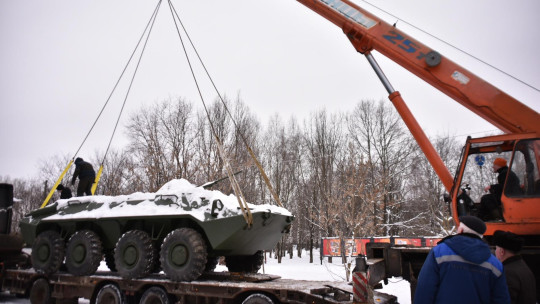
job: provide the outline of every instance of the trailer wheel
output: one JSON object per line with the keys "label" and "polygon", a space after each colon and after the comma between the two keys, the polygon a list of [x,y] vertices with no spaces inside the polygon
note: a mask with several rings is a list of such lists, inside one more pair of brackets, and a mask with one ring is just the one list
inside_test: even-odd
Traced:
{"label": "trailer wheel", "polygon": [[138,230],[132,230],[123,234],[116,244],[115,253],[115,265],[120,276],[127,279],[134,279],[143,277],[150,273],[153,267],[154,255],[154,251],[151,239],[146,232]]}
{"label": "trailer wheel", "polygon": [[204,271],[207,260],[207,254],[206,245],[201,235],[195,230],[188,228],[182,228],[171,231],[165,238],[161,247],[160,258],[161,266],[167,277],[174,281],[191,281],[197,279]]}
{"label": "trailer wheel", "polygon": [[78,276],[90,275],[94,274],[99,266],[102,259],[102,245],[98,235],[94,232],[90,230],[82,230],[74,233],[69,240],[66,251],[66,259],[65,263],[69,273]]}
{"label": "trailer wheel", "polygon": [[98,293],[97,294],[95,301],[96,304],[122,304],[126,302],[126,300],[124,295],[117,285],[113,284],[107,284],[100,288],[100,289]]}
{"label": "trailer wheel", "polygon": [[260,293],[255,293],[246,298],[242,303],[243,304],[274,304],[274,302],[272,299],[265,295]]}
{"label": "trailer wheel", "polygon": [[48,282],[45,278],[40,278],[33,282],[30,292],[29,297],[31,304],[52,304],[53,302],[51,295],[51,290],[50,286]]}
{"label": "trailer wheel", "polygon": [[169,296],[165,290],[159,287],[151,287],[144,292],[139,303],[140,304],[171,304],[174,302]]}
{"label": "trailer wheel", "polygon": [[264,255],[263,251],[257,251],[254,255],[250,256],[226,256],[225,259],[226,265],[230,272],[240,272],[253,273],[257,273],[261,267],[264,261]]}
{"label": "trailer wheel", "polygon": [[65,243],[60,234],[51,230],[40,233],[34,242],[31,255],[32,264],[37,273],[51,274],[58,271],[64,259],[65,249]]}
{"label": "trailer wheel", "polygon": [[215,257],[207,257],[207,262],[205,266],[205,272],[210,272],[214,271],[219,261],[219,256]]}

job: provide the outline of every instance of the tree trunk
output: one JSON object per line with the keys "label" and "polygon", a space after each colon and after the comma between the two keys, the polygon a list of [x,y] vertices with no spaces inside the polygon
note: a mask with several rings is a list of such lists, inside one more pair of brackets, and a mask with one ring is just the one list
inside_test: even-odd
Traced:
{"label": "tree trunk", "polygon": [[282,257],[282,242],[280,242],[282,241],[278,242],[277,246],[277,250],[276,254],[278,261],[278,263],[281,263]]}
{"label": "tree trunk", "polygon": [[313,238],[311,233],[310,235],[310,244],[309,248],[310,254],[310,263],[313,263]]}

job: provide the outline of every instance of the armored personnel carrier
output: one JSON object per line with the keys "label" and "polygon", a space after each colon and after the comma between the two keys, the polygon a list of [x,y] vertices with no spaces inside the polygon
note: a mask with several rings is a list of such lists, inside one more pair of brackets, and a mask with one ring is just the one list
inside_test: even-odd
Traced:
{"label": "armored personnel carrier", "polygon": [[48,274],[58,271],[64,262],[69,273],[80,276],[93,274],[97,269],[103,257],[111,270],[128,279],[142,278],[153,272],[163,271],[169,279],[177,281],[191,281],[196,279],[205,271],[214,270],[220,256],[225,256],[226,264],[230,272],[257,272],[263,261],[262,250],[271,250],[284,233],[288,233],[294,217],[288,210],[277,206],[247,204],[253,221],[247,221],[234,195],[226,195],[221,192],[198,187],[183,179],[170,181],[155,193],[137,193],[119,196],[89,196],[60,200],[46,207],[32,211],[21,220],[20,227],[26,245],[32,245],[32,264],[37,272]]}

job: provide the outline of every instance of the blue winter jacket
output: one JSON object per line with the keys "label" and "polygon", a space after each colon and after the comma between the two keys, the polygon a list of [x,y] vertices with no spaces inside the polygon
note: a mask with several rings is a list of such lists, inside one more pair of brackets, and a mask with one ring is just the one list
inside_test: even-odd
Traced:
{"label": "blue winter jacket", "polygon": [[489,246],[476,236],[465,234],[460,234],[448,238],[431,250],[423,265],[419,275],[414,299],[414,303],[448,303],[452,304],[487,303],[511,303],[502,264],[496,257],[491,254]]}

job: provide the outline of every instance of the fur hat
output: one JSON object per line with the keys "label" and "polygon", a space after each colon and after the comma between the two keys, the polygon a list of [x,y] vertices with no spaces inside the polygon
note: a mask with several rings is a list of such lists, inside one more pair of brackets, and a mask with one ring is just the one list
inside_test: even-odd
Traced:
{"label": "fur hat", "polygon": [[[486,225],[485,224],[480,218],[473,216],[460,216],[459,219],[460,223],[473,232],[481,236],[485,233],[486,229]],[[464,232],[468,232],[470,231],[466,231]]]}
{"label": "fur hat", "polygon": [[495,165],[500,167],[504,167],[507,166],[507,161],[503,158],[496,158],[493,163]]}
{"label": "fur hat", "polygon": [[509,250],[515,253],[519,252],[523,246],[524,240],[520,236],[508,231],[504,231],[499,230],[495,231],[493,236],[494,244],[499,247]]}

